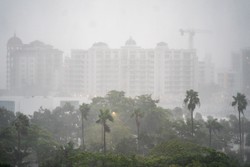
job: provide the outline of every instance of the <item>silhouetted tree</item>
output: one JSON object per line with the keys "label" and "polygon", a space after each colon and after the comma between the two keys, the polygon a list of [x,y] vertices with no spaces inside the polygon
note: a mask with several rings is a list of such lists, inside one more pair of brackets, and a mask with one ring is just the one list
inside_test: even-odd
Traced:
{"label": "silhouetted tree", "polygon": [[0,130],[4,129],[9,126],[10,126],[11,122],[12,122],[16,119],[15,118],[14,112],[10,111],[7,110],[7,109],[0,107]]}
{"label": "silhouetted tree", "polygon": [[241,114],[245,115],[244,114],[244,110],[246,109],[247,105],[247,101],[245,95],[240,93],[237,93],[237,96],[233,96],[233,100],[232,105],[233,107],[237,107],[238,112],[239,116],[239,131],[240,147],[240,153],[242,157],[242,138],[241,123]]}
{"label": "silhouetted tree", "polygon": [[198,96],[198,92],[195,91],[191,89],[191,90],[186,91],[186,96],[184,100],[184,102],[188,109],[191,113],[191,119],[192,129],[191,133],[192,131],[192,136],[194,135],[193,120],[193,113],[196,107],[196,105],[200,105],[200,100]]}
{"label": "silhouetted tree", "polygon": [[137,129],[137,151],[139,151],[139,142],[140,138],[139,140],[140,130],[140,117],[141,119],[144,115],[144,113],[139,109],[135,109],[132,114],[131,117],[132,119],[134,116],[135,120]]}
{"label": "silhouetted tree", "polygon": [[14,126],[17,132],[17,166],[20,167],[22,162],[21,148],[20,144],[21,146],[21,136],[23,136],[27,135],[28,131],[29,124],[29,120],[27,116],[21,113],[17,113],[17,116],[14,122]]}
{"label": "silhouetted tree", "polygon": [[206,127],[208,128],[209,132],[209,147],[211,147],[212,143],[212,133],[216,133],[216,131],[220,131],[222,127],[222,125],[219,125],[221,124],[217,121],[218,120],[212,117],[209,117],[206,123]]}
{"label": "silhouetted tree", "polygon": [[111,111],[107,109],[105,110],[100,109],[100,114],[98,115],[99,119],[95,122],[102,125],[103,131],[103,150],[105,155],[106,153],[106,132],[110,132],[111,131],[109,125],[108,127],[107,121],[109,121],[113,122],[114,120],[110,112]]}
{"label": "silhouetted tree", "polygon": [[86,148],[85,147],[84,138],[84,119],[87,120],[87,116],[88,116],[90,110],[90,106],[88,104],[82,103],[84,104],[80,105],[79,110],[81,113],[81,121],[82,135],[82,149]]}

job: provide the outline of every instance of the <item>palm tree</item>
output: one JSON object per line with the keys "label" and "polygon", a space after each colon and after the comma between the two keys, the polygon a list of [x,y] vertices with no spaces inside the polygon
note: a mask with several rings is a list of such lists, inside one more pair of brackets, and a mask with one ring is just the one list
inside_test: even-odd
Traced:
{"label": "palm tree", "polygon": [[244,94],[238,93],[237,92],[237,96],[233,96],[234,101],[232,102],[232,106],[235,107],[237,107],[238,112],[239,116],[239,129],[240,145],[240,154],[242,154],[242,139],[241,124],[241,112],[244,116],[244,110],[245,110],[247,106],[247,102],[246,97]]}
{"label": "palm tree", "polygon": [[106,154],[106,132],[110,132],[110,128],[107,124],[107,121],[109,121],[113,122],[114,120],[110,112],[111,111],[107,109],[105,110],[100,109],[100,114],[98,115],[99,119],[95,122],[102,125],[103,131],[103,146],[104,154]]}
{"label": "palm tree", "polygon": [[139,133],[140,124],[140,120],[138,120],[144,116],[144,113],[139,109],[135,109],[132,114],[131,117],[131,118],[135,117],[135,120],[137,128],[137,151],[139,151],[139,135],[140,131]]}
{"label": "palm tree", "polygon": [[195,91],[191,89],[192,90],[187,90],[186,92],[186,96],[184,100],[184,104],[186,105],[188,109],[191,113],[191,118],[192,128],[191,126],[192,131],[191,131],[192,133],[192,137],[194,133],[193,124],[193,113],[196,107],[196,105],[200,105],[200,100],[198,96],[198,92]]}
{"label": "palm tree", "polygon": [[21,159],[22,161],[21,152],[21,136],[23,136],[27,135],[28,131],[29,124],[29,120],[27,116],[21,113],[17,113],[16,118],[14,121],[14,126],[17,132],[17,152],[18,150],[17,157],[17,166],[20,167],[21,165]]}
{"label": "palm tree", "polygon": [[90,106],[88,104],[82,103],[84,104],[80,105],[79,110],[81,114],[81,121],[82,127],[81,125],[82,129],[82,149],[86,148],[85,147],[84,138],[84,119],[87,120],[87,116],[88,116],[90,110]]}
{"label": "palm tree", "polygon": [[211,147],[212,139],[212,133],[215,133],[216,131],[220,131],[222,127],[222,126],[217,120],[217,119],[212,118],[214,117],[209,117],[206,123],[206,126],[209,130],[209,147]]}

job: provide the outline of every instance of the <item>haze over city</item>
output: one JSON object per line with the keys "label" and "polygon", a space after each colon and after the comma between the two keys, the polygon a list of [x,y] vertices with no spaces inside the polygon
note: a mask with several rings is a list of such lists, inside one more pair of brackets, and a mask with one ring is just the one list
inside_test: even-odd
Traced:
{"label": "haze over city", "polygon": [[87,49],[91,47],[93,43],[101,41],[106,43],[112,48],[120,48],[131,35],[138,45],[144,48],[154,48],[158,42],[164,41],[168,44],[169,48],[187,48],[188,39],[187,35],[181,36],[178,29],[198,29],[211,31],[209,33],[197,33],[194,38],[194,46],[198,51],[197,56],[202,57],[206,54],[211,54],[218,68],[223,68],[228,67],[230,54],[234,51],[238,51],[242,48],[249,46],[250,26],[249,20],[250,12],[250,2],[246,0],[235,1],[231,0],[224,0],[218,1],[214,0],[170,1],[158,0],[154,1],[146,0],[148,1],[138,0],[137,1],[107,0],[103,1],[99,0],[75,0],[71,1],[61,0],[56,0],[52,1],[46,0],[41,1],[37,0],[33,1],[1,0],[0,3],[0,45],[1,71],[1,87],[5,88],[6,54],[6,48],[7,40],[16,33],[17,36],[21,38],[23,42],[28,43],[34,40],[39,40],[52,45],[57,48],[64,51],[64,56],[68,56],[71,49]]}
{"label": "haze over city", "polygon": [[117,167],[186,166],[245,167],[250,166],[250,22],[250,0],[244,0],[0,0],[0,162],[0,166],[31,167],[55,167],[59,166],[74,167]]}

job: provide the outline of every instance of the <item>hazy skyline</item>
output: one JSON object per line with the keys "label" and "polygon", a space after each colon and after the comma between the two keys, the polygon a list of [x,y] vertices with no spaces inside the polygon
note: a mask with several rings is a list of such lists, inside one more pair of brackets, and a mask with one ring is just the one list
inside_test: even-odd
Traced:
{"label": "hazy skyline", "polygon": [[184,29],[188,28],[203,29],[213,32],[209,34],[196,34],[194,40],[194,46],[197,48],[199,57],[203,57],[205,53],[211,53],[217,66],[227,66],[232,51],[239,52],[241,48],[250,47],[250,21],[250,1],[246,0],[191,0],[187,1],[181,0],[99,0],[22,0],[0,0],[0,59],[2,63],[0,70],[0,88],[5,85],[5,68],[6,46],[7,40],[16,32],[17,36],[21,38],[24,43],[29,43],[34,40],[39,40],[45,43],[50,44],[64,52],[66,56],[69,55],[70,49],[89,49],[93,43],[101,41],[105,42],[112,48],[120,48],[131,35],[134,38],[138,46],[145,48],[154,48],[158,42],[164,41],[169,44],[169,48],[187,48],[188,39],[186,34],[183,38],[179,31],[180,27]]}

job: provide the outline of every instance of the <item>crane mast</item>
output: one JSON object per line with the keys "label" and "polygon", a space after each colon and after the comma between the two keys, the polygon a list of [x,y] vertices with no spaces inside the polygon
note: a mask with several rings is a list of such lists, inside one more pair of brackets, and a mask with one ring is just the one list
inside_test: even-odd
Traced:
{"label": "crane mast", "polygon": [[184,36],[184,34],[188,34],[188,49],[194,49],[194,44],[193,46],[194,41],[194,37],[196,33],[210,33],[210,31],[206,30],[202,30],[188,29],[181,29],[179,30],[182,36]]}

